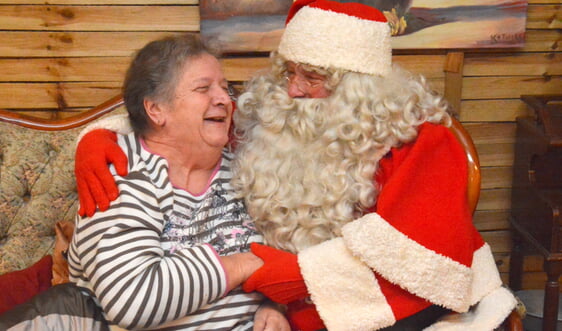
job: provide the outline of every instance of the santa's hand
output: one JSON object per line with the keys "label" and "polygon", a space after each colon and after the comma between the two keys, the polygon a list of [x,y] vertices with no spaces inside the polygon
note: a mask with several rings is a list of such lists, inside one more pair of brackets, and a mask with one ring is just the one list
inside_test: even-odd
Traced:
{"label": "santa's hand", "polygon": [[92,216],[95,212],[97,205],[101,211],[107,210],[109,203],[118,197],[118,190],[115,181],[108,167],[108,164],[113,164],[118,174],[124,177],[127,173],[127,157],[117,143],[117,137],[115,133],[111,131],[103,129],[97,129],[88,133],[79,141],[76,152],[75,159],[75,173],[80,206],[78,213],[82,216]]}
{"label": "santa's hand", "polygon": [[297,255],[256,243],[251,243],[251,249],[252,253],[259,257],[264,261],[264,265],[250,276],[247,281],[243,284],[243,290],[247,292],[258,291],[277,303],[286,304],[293,301],[305,298],[309,296],[307,289],[301,274],[297,259]]}

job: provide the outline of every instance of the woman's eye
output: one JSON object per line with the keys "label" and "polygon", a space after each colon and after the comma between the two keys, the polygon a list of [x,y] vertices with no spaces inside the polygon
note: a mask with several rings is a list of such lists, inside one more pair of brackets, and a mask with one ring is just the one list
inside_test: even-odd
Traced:
{"label": "woman's eye", "polygon": [[195,90],[197,92],[204,92],[208,91],[210,87],[208,86],[198,86],[200,87],[196,87]]}

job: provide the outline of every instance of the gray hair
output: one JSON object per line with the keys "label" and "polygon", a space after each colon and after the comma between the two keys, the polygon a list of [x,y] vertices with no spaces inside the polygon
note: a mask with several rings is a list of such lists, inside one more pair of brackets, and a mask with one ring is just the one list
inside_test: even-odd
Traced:
{"label": "gray hair", "polygon": [[169,36],[150,42],[137,52],[127,71],[122,90],[125,103],[133,130],[138,134],[144,134],[150,127],[150,121],[144,106],[144,100],[148,98],[156,102],[168,103],[173,99],[175,90],[182,70],[189,60],[204,54],[209,54],[217,56],[216,52],[203,43],[197,34],[183,34],[181,35]]}

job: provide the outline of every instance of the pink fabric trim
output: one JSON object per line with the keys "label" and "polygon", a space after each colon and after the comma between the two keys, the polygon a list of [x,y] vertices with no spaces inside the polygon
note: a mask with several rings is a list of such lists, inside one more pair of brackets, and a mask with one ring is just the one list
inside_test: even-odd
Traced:
{"label": "pink fabric trim", "polygon": [[[190,191],[185,188],[178,185],[176,185],[170,180],[171,183],[173,187],[177,188],[189,193],[190,194],[195,197],[197,197],[201,196],[206,193],[219,170],[222,164],[223,160],[222,155],[220,160],[215,167],[210,177],[209,178],[205,187],[200,193],[194,193]],[[158,155],[159,156],[165,159],[168,164],[169,164],[167,158],[160,154],[151,150],[147,145],[145,141],[142,137],[139,137],[140,142],[143,149],[152,154]]]}
{"label": "pink fabric trim", "polygon": [[228,287],[228,283],[229,277],[223,264],[220,256],[213,247],[212,245],[205,243],[207,244],[203,244],[203,246],[207,246],[215,256],[217,259],[223,270],[225,286],[225,291],[222,296],[222,297],[226,296],[229,292]]}

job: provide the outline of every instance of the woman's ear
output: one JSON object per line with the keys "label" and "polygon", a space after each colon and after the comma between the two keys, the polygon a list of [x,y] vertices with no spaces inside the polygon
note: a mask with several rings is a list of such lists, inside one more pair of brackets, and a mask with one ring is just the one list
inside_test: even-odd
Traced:
{"label": "woman's ear", "polygon": [[165,111],[162,106],[161,103],[156,102],[150,99],[145,98],[143,102],[146,112],[151,121],[158,127],[162,127],[165,123]]}

